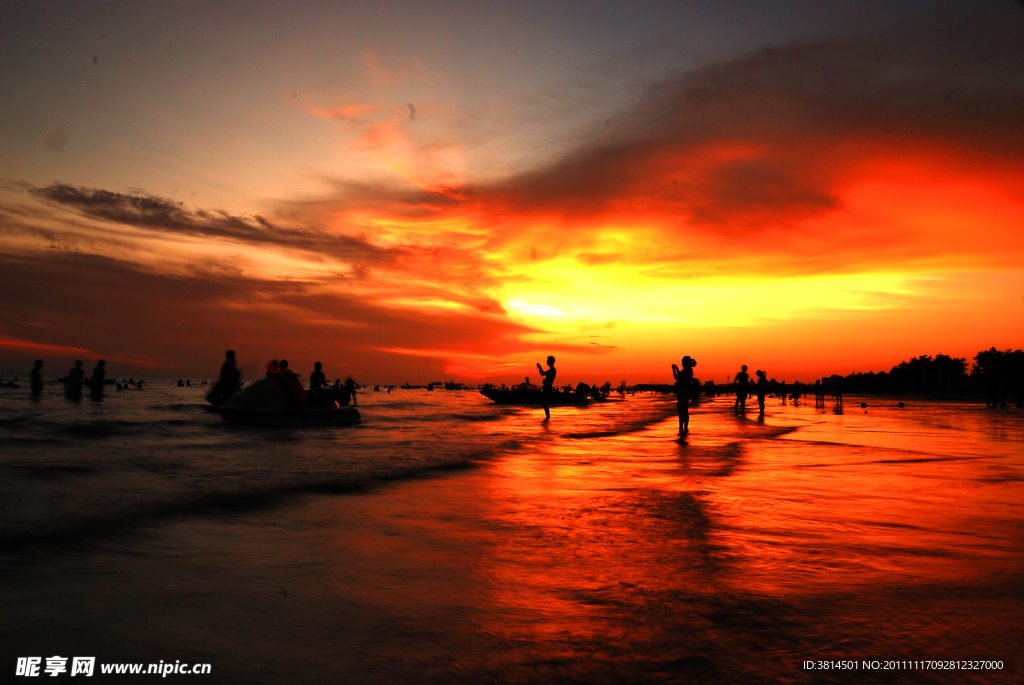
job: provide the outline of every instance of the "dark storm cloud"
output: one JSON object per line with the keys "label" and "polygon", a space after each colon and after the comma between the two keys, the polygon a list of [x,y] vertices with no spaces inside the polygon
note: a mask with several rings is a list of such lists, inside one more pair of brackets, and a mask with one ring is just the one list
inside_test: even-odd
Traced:
{"label": "dark storm cloud", "polygon": [[366,264],[391,264],[406,254],[403,250],[376,246],[363,239],[341,234],[331,234],[323,230],[290,228],[277,225],[258,215],[241,216],[219,211],[190,210],[181,203],[153,195],[120,193],[107,190],[76,187],[60,182],[41,188],[30,188],[29,192],[36,197],[92,218],[164,233],[222,239],[247,244],[276,247]]}
{"label": "dark storm cloud", "polygon": [[733,231],[789,224],[839,207],[837,186],[857,155],[849,147],[886,146],[896,156],[903,146],[947,146],[1011,162],[1024,154],[1024,19],[1011,6],[1009,14],[989,5],[953,11],[938,5],[929,22],[870,37],[844,37],[763,49],[735,60],[694,70],[657,84],[635,108],[618,118],[614,133],[581,147],[553,165],[490,187],[471,189],[467,195],[497,212],[586,218],[612,213],[652,213],[682,217],[691,225]]}
{"label": "dark storm cloud", "polygon": [[176,275],[156,273],[129,262],[96,255],[53,251],[25,255],[0,253],[0,291],[5,295],[5,314],[0,335],[50,346],[83,348],[110,355],[123,351],[162,361],[165,369],[194,369],[207,364],[213,372],[227,347],[263,362],[274,357],[345,359],[353,368],[376,362],[382,377],[395,379],[386,373],[410,368],[405,356],[382,352],[393,347],[422,352],[424,357],[433,359],[431,369],[443,370],[444,363],[433,350],[478,351],[481,347],[518,348],[516,336],[531,329],[499,316],[479,316],[448,311],[441,314],[381,305],[364,296],[322,289],[317,282],[269,280],[219,272]]}

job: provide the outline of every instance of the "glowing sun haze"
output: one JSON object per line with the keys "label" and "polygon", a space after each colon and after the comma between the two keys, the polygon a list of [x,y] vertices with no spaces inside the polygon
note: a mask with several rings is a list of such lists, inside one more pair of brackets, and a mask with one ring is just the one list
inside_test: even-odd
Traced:
{"label": "glowing sun haze", "polygon": [[320,359],[332,378],[349,374],[364,382],[521,378],[549,354],[557,356],[561,382],[667,381],[669,365],[686,353],[699,360],[698,377],[722,381],[744,363],[782,381],[884,368],[918,353],[970,356],[982,348],[1022,345],[1024,311],[1024,10],[1011,2],[831,3],[675,3],[492,4],[466,3],[153,5],[72,3],[5,3],[0,28],[5,48],[0,115],[0,368],[21,371],[38,356],[57,374],[76,358],[107,358],[112,374],[214,375],[226,348],[234,348],[250,378],[268,359],[286,357],[302,372]]}

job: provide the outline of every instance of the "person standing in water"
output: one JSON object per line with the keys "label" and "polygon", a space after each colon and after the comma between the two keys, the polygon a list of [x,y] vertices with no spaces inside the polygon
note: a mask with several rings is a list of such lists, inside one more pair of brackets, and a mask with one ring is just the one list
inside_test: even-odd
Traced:
{"label": "person standing in water", "polygon": [[756,382],[756,394],[759,407],[759,418],[763,420],[765,412],[765,398],[768,382],[766,376],[766,372],[762,370],[757,370],[756,375],[758,379]]}
{"label": "person standing in water", "polygon": [[225,354],[225,360],[222,365],[220,372],[220,393],[225,400],[240,389],[240,373],[238,369],[234,350],[227,350]]}
{"label": "person standing in water", "polygon": [[749,378],[746,365],[742,365],[741,371],[736,376],[734,380],[736,387],[736,400],[734,409],[737,414],[744,414],[746,400],[749,394]]}
{"label": "person standing in water", "polygon": [[309,390],[317,390],[321,388],[326,388],[328,384],[324,373],[322,370],[322,363],[318,361],[314,363],[314,370],[310,375],[310,381]]}
{"label": "person standing in water", "polygon": [[693,378],[693,369],[697,362],[687,355],[681,359],[682,370],[673,363],[672,368],[675,384],[674,388],[677,399],[677,408],[679,419],[679,428],[680,434],[688,432],[689,414],[688,410]]}
{"label": "person standing in water", "polygon": [[65,396],[72,400],[80,400],[81,398],[84,376],[84,372],[82,368],[83,362],[80,360],[76,360],[74,368],[69,370],[65,384]]}
{"label": "person standing in water", "polygon": [[37,398],[41,396],[42,391],[42,387],[41,369],[43,365],[43,360],[35,360],[33,367],[30,373],[30,384],[32,397]]}
{"label": "person standing in water", "polygon": [[550,419],[549,400],[549,395],[552,391],[553,385],[557,372],[554,366],[556,359],[552,356],[548,356],[546,362],[548,366],[548,370],[542,369],[540,362],[536,365],[543,378],[542,385],[542,397],[546,420]]}
{"label": "person standing in water", "polygon": [[90,379],[90,393],[92,401],[102,401],[103,397],[103,388],[106,374],[105,367],[105,360],[99,359]]}
{"label": "person standing in water", "polygon": [[349,376],[341,387],[340,398],[338,401],[341,406],[346,406],[351,402],[352,406],[357,406],[356,393],[356,385],[354,380]]}

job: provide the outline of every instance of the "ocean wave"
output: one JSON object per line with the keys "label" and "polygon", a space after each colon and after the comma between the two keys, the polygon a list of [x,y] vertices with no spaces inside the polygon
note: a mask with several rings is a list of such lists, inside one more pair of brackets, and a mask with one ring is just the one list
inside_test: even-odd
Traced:
{"label": "ocean wave", "polygon": [[30,448],[34,447],[57,446],[70,443],[68,440],[56,437],[43,435],[31,436],[17,435],[19,436],[5,436],[2,438],[3,442],[8,448],[19,447],[26,447]]}
{"label": "ocean wave", "polygon": [[96,473],[99,469],[93,465],[75,464],[40,464],[18,463],[5,463],[2,467],[14,472],[15,476],[49,479],[89,475]]}
{"label": "ocean wave", "polygon": [[611,437],[633,433],[646,430],[652,426],[661,423],[675,412],[666,410],[652,413],[641,417],[619,422],[611,427],[602,427],[596,430],[567,433],[562,437],[578,440]]}
{"label": "ocean wave", "polygon": [[152,404],[147,406],[146,409],[157,411],[174,411],[191,410],[197,412],[209,413],[216,412],[217,408],[207,403],[169,403],[165,404]]}
{"label": "ocean wave", "polygon": [[[0,545],[9,549],[39,546],[78,544],[85,538],[116,534],[144,523],[155,524],[174,519],[208,515],[244,513],[274,507],[296,496],[309,495],[336,495],[360,493],[391,482],[428,477],[432,475],[474,468],[482,454],[462,455],[446,462],[414,466],[375,473],[351,474],[333,477],[325,476],[304,481],[251,486],[243,489],[212,491],[196,494],[186,499],[173,498],[162,501],[135,501],[122,508],[83,515],[69,515],[56,520],[50,517],[34,526],[12,527],[0,531]],[[74,473],[74,467],[64,467],[70,475],[86,475],[87,468]],[[53,467],[55,472],[62,467]],[[42,468],[37,473],[46,473]]]}
{"label": "ocean wave", "polygon": [[101,420],[87,422],[75,423],[68,425],[62,426],[57,430],[62,434],[83,438],[99,438],[111,436],[117,429],[112,421]]}

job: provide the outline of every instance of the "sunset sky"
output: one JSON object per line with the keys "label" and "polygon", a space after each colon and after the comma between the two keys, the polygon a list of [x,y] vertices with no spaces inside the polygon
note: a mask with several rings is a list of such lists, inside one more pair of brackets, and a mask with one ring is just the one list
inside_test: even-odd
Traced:
{"label": "sunset sky", "polygon": [[671,382],[670,365],[686,353],[698,359],[697,377],[723,381],[744,363],[785,381],[887,368],[916,354],[970,356],[984,347],[1024,347],[1024,9],[1007,1],[924,2],[404,3],[14,3],[0,4],[0,370],[26,374],[32,359],[43,357],[49,373],[63,373],[74,359],[107,358],[110,375],[214,376],[228,347],[237,350],[244,377],[253,378],[268,359],[286,357],[304,374],[320,359],[330,376],[380,383],[521,379],[550,353],[558,357],[559,382]]}

